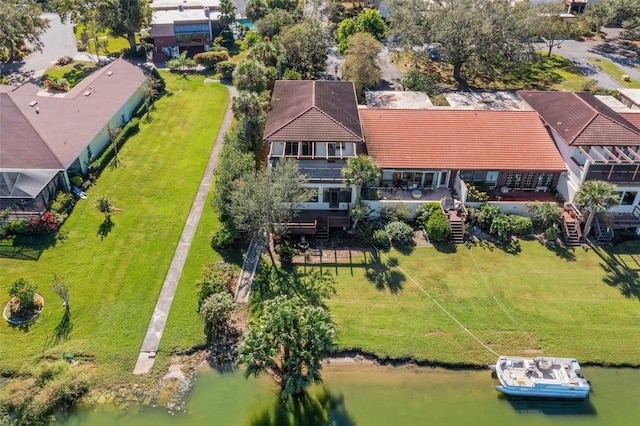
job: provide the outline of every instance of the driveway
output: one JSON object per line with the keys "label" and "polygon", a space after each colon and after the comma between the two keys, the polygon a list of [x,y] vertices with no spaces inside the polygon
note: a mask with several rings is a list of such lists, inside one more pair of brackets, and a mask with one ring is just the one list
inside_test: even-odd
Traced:
{"label": "driveway", "polygon": [[23,60],[10,63],[4,66],[3,73],[8,75],[11,82],[18,82],[27,80],[40,78],[46,69],[50,67],[60,58],[64,56],[68,56],[75,57],[78,53],[76,46],[76,41],[73,32],[73,26],[69,23],[63,24],[57,14],[47,13],[41,16],[49,21],[49,28],[43,35],[40,40],[44,43],[43,52],[35,52],[24,58]]}
{"label": "driveway", "polygon": [[[636,80],[640,82],[640,70],[634,68],[634,65],[640,65],[639,53],[640,49],[620,37],[620,29],[603,28],[608,36],[603,40],[591,41],[593,40],[582,41],[566,40],[559,48],[554,48],[553,52],[558,54],[572,61],[588,78],[592,78],[598,80],[600,86],[612,89],[622,88],[623,87],[619,82],[597,67],[590,63],[587,59],[589,57],[602,58],[613,62],[627,74]],[[540,49],[544,50],[545,46],[540,43]]]}

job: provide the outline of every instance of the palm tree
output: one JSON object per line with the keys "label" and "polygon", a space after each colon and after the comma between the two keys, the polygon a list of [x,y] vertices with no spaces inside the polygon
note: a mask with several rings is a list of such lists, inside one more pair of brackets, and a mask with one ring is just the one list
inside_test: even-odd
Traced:
{"label": "palm tree", "polygon": [[231,24],[235,22],[235,6],[231,0],[221,0],[219,7],[219,21],[223,28],[223,31],[227,29]]}
{"label": "palm tree", "polygon": [[366,209],[364,205],[360,200],[360,193],[362,188],[368,186],[368,184],[378,179],[380,175],[380,169],[370,156],[363,155],[354,158],[350,158],[347,163],[341,171],[342,176],[345,180],[345,184],[349,187],[356,186],[356,191],[357,197],[352,210],[352,218],[354,219],[353,228],[354,230],[358,221],[366,215]]}
{"label": "palm tree", "polygon": [[619,204],[620,200],[620,195],[615,185],[606,181],[598,180],[591,180],[583,183],[583,184],[574,197],[574,202],[579,205],[586,207],[589,211],[589,215],[584,228],[583,237],[583,241],[586,240],[587,236],[590,231],[594,217],[597,213],[607,211],[609,207]]}

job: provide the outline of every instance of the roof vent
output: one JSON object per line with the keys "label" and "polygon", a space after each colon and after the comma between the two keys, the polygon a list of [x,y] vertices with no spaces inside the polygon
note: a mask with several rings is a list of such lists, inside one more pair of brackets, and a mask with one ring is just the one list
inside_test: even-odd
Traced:
{"label": "roof vent", "polygon": [[35,107],[33,106],[37,105],[38,102],[34,100],[35,101],[31,101],[28,105],[31,107]]}
{"label": "roof vent", "polygon": [[88,97],[89,96],[90,96],[92,92],[89,90],[88,90],[84,92],[84,96]]}
{"label": "roof vent", "polygon": [[184,8],[182,4],[178,5],[178,8],[179,12],[183,12],[184,10]]}
{"label": "roof vent", "polygon": [[109,76],[111,76],[113,73],[113,71],[108,71],[107,74]]}

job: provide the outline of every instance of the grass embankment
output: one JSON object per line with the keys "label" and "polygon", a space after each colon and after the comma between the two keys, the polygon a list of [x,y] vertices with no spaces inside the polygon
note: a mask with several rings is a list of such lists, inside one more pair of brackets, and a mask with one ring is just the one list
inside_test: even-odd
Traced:
{"label": "grass embankment", "polygon": [[[117,168],[107,168],[95,184],[87,191],[88,199],[80,200],[61,231],[68,239],[54,243],[40,254],[30,247],[8,247],[12,251],[21,252],[23,259],[0,258],[3,286],[16,277],[26,276],[38,283],[38,291],[45,297],[45,308],[37,321],[26,330],[6,325],[0,328],[0,370],[7,372],[32,372],[43,356],[58,360],[65,354],[74,354],[82,363],[95,365],[94,382],[99,386],[112,389],[132,381],[132,373],[151,315],[200,181],[228,101],[227,88],[218,84],[204,84],[202,76],[177,76],[165,74],[168,93],[156,102],[151,122],[141,119],[139,133],[131,138],[119,154],[121,165]],[[59,300],[48,287],[54,273],[64,278],[70,287],[70,332],[56,342],[56,327],[60,324],[64,311]],[[104,227],[105,218],[95,207],[96,197],[106,195],[118,210],[111,215],[112,225]],[[167,334],[176,333],[171,327],[180,327],[179,333],[190,337],[203,329],[199,322],[170,323]],[[214,227],[211,210],[204,209],[205,223]],[[185,274],[199,274],[199,269],[189,272],[189,262]],[[12,240],[4,240],[5,251]],[[173,305],[174,309],[181,310],[179,302]],[[24,260],[31,255],[38,260]]]}
{"label": "grass embankment", "polygon": [[628,81],[623,78],[623,75],[627,75],[625,72],[612,62],[606,59],[592,57],[588,57],[587,60],[592,64],[601,69],[611,76],[622,85],[627,88],[640,88],[640,82],[633,79],[629,79]]}
{"label": "grass embankment", "polygon": [[[337,277],[337,293],[328,302],[337,326],[339,348],[344,349],[357,348],[381,357],[408,358],[451,364],[483,364],[495,361],[496,357],[467,333],[428,296],[433,298],[482,342],[501,354],[543,354],[577,357],[583,363],[640,365],[640,354],[637,349],[637,326],[640,322],[640,288],[637,265],[640,258],[640,243],[629,243],[609,249],[550,250],[536,242],[522,241],[520,253],[510,254],[498,248],[458,246],[449,253],[427,247],[417,248],[409,255],[393,250],[382,255],[381,262],[375,262],[370,255],[353,259],[353,263],[328,267]],[[390,258],[400,267],[389,267]]]}

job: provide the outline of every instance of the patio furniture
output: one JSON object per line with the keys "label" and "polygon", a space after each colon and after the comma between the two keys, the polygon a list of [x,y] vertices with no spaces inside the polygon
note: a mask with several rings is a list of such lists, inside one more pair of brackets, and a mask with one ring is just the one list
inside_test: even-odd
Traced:
{"label": "patio furniture", "polygon": [[418,199],[422,198],[423,193],[422,192],[421,190],[417,189],[413,189],[411,193],[412,198],[417,200]]}

